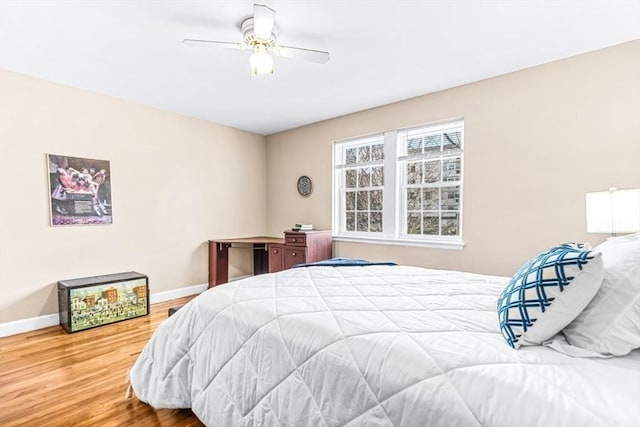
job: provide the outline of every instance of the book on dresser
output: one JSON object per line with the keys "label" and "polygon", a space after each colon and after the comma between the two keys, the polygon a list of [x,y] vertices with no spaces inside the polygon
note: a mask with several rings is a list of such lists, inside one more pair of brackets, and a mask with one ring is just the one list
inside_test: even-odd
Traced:
{"label": "book on dresser", "polygon": [[292,231],[312,231],[313,229],[313,225],[311,224],[296,224],[292,227]]}

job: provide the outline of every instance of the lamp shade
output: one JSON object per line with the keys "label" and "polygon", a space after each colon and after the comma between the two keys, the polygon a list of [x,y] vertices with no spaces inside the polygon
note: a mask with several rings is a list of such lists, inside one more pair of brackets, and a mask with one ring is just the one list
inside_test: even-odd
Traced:
{"label": "lamp shade", "polygon": [[262,51],[256,51],[249,59],[251,71],[252,75],[257,76],[262,75],[273,74],[274,71],[273,66],[273,59],[269,53]]}
{"label": "lamp shade", "polygon": [[632,233],[640,230],[640,189],[618,190],[613,188],[608,191],[587,193],[586,200],[587,232],[594,233]]}

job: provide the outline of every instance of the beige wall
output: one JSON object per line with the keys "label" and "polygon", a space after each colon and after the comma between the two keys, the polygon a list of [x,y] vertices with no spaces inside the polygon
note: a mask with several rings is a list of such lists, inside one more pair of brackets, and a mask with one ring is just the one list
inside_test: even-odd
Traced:
{"label": "beige wall", "polygon": [[[151,293],[207,282],[207,238],[264,234],[266,228],[265,137],[254,134],[7,72],[0,71],[0,189],[0,323],[58,312],[55,282],[65,279],[134,270],[149,275]],[[45,153],[111,160],[114,224],[107,226],[50,227],[49,222],[47,167]],[[250,272],[249,257],[238,256],[232,261],[231,276]]]}
{"label": "beige wall", "polygon": [[[265,138],[261,136],[0,70],[0,182],[0,323],[57,312],[56,280],[133,270],[149,274],[152,294],[207,281],[207,239],[222,236],[277,235],[296,222],[310,222],[321,228],[331,228],[331,147],[335,140],[464,115],[466,138],[464,207],[464,250],[456,251],[336,242],[334,254],[433,267],[509,275],[528,257],[551,244],[571,240],[600,242],[605,236],[585,234],[584,192],[616,187],[640,187],[640,40],[608,49],[315,124]],[[46,153],[111,160],[114,224],[109,226],[49,227]],[[250,258],[239,252],[232,254],[231,277],[251,272]],[[295,182],[302,173],[313,177],[315,190],[309,198],[298,197]]]}
{"label": "beige wall", "polygon": [[[298,222],[311,223],[328,230],[331,226],[332,141],[350,137],[463,116],[465,120],[464,240],[467,246],[461,251],[350,243],[334,243],[334,255],[360,257],[373,260],[390,260],[412,265],[504,275],[511,275],[526,259],[551,245],[567,241],[586,241],[597,244],[606,236],[585,233],[584,194],[614,186],[621,188],[640,187],[640,40],[483,81],[271,135],[267,138],[268,232],[274,234]],[[298,175],[309,175],[314,181],[314,193],[307,199],[298,196],[295,185]],[[390,86],[394,82],[379,82]]]}

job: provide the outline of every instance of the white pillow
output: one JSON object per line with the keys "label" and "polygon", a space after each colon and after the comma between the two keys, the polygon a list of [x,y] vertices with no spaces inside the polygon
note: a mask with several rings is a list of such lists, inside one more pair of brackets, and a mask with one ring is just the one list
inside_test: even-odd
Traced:
{"label": "white pillow", "polygon": [[508,344],[516,349],[523,345],[540,345],[558,333],[580,314],[597,292],[602,282],[603,272],[601,254],[581,244],[570,243],[554,247],[540,254],[520,268],[511,280],[498,299],[497,307],[501,331]]}
{"label": "white pillow", "polygon": [[622,356],[640,347],[640,232],[632,235],[610,238],[595,248],[602,253],[604,272],[603,284],[594,298],[585,309],[563,332],[568,342],[572,345],[604,355]]}

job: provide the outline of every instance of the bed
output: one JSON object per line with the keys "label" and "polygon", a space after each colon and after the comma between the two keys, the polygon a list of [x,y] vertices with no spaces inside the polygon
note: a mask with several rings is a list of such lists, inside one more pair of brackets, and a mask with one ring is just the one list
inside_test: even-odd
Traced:
{"label": "bed", "polygon": [[253,277],[212,288],[197,297],[160,325],[130,371],[130,381],[137,398],[159,408],[190,408],[208,426],[617,426],[640,426],[640,350],[635,350],[622,358],[574,358],[544,346],[530,346],[515,350],[508,346],[500,332],[495,302],[510,278],[401,266],[374,265],[341,267],[313,266]]}

